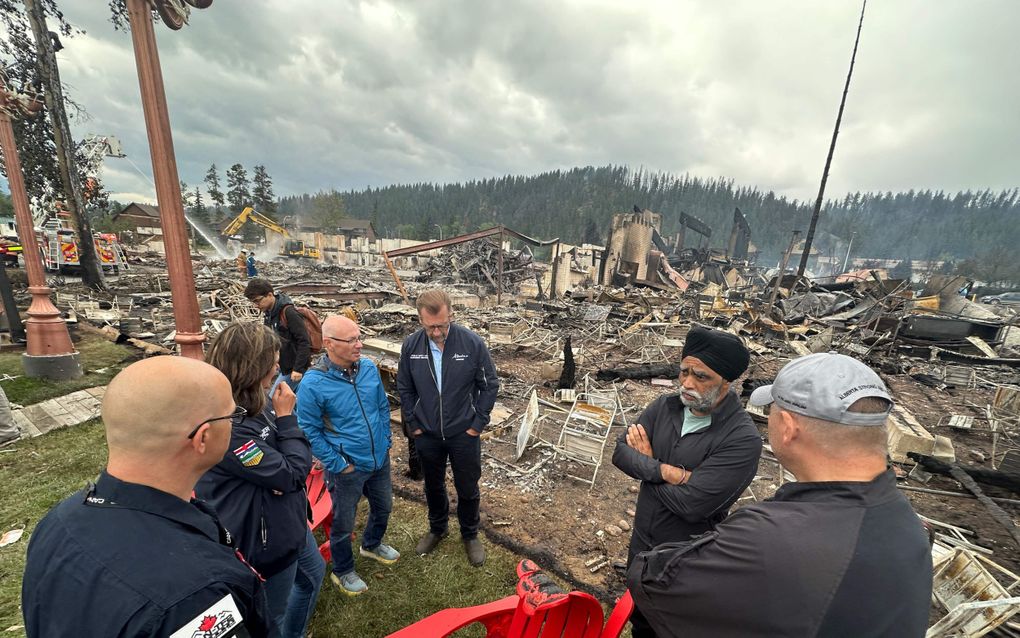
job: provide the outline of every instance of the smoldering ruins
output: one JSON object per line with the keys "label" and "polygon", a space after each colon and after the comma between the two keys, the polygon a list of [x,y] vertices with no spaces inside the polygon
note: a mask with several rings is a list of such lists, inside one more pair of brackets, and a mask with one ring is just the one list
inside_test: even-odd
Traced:
{"label": "smoldering ruins", "polygon": [[[993,627],[1001,635],[1020,635],[1020,625],[1009,620],[1020,608],[1015,588],[1020,579],[1020,532],[1014,523],[1020,506],[1020,324],[1015,308],[982,304],[961,295],[965,279],[933,274],[922,285],[891,277],[888,269],[872,267],[828,277],[795,276],[786,267],[801,245],[795,234],[785,254],[765,265],[753,242],[753,230],[738,209],[726,241],[712,241],[712,229],[692,215],[682,214],[673,234],[663,235],[663,215],[637,206],[614,216],[604,245],[570,244],[559,239],[530,237],[502,225],[431,242],[360,237],[323,244],[320,260],[280,258],[259,264],[260,276],[323,317],[350,307],[356,312],[365,338],[363,354],[377,362],[393,400],[394,467],[405,467],[407,450],[393,383],[402,339],[419,327],[412,299],[423,289],[440,285],[452,295],[456,319],[488,340],[502,385],[483,447],[483,526],[490,539],[529,555],[579,588],[608,597],[619,592],[638,486],[609,463],[617,438],[655,396],[676,391],[680,348],[692,325],[711,326],[740,336],[752,353],[751,367],[735,389],[744,399],[792,358],[815,352],[836,351],[861,359],[878,371],[898,402],[890,422],[889,456],[902,488],[935,535],[936,593],[943,628],[962,627],[961,633],[928,634],[977,636]],[[147,356],[173,352],[173,309],[162,254],[143,245],[126,249],[129,268],[110,281],[110,292],[96,293],[58,275],[51,279],[58,306],[69,323],[136,346]],[[231,321],[260,321],[259,313],[242,294],[244,282],[235,262],[195,254],[193,262],[204,330],[210,338]],[[789,476],[771,453],[767,441],[757,475],[736,506],[768,498]],[[406,498],[421,500],[421,487],[394,471],[395,490]],[[751,411],[764,436],[765,416]]]}

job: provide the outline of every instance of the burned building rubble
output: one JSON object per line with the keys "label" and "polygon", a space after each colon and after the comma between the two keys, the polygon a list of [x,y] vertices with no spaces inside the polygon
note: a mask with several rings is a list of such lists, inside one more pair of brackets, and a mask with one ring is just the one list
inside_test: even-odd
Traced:
{"label": "burned building rubble", "polygon": [[[1020,534],[1010,526],[1020,510],[1020,457],[1020,317],[1012,309],[978,304],[960,296],[961,280],[935,276],[921,290],[876,270],[824,281],[769,272],[755,264],[752,230],[738,210],[724,251],[708,248],[712,229],[692,215],[683,214],[677,234],[662,236],[663,215],[641,208],[615,216],[604,247],[527,237],[504,226],[382,253],[389,264],[347,266],[275,261],[260,265],[261,274],[298,303],[324,316],[352,307],[365,335],[364,356],[372,357],[392,384],[403,338],[419,327],[412,301],[419,290],[438,285],[451,292],[456,319],[487,338],[502,384],[483,450],[483,521],[488,534],[520,548],[540,548],[553,570],[592,591],[617,592],[636,500],[637,484],[608,465],[616,439],[656,395],[677,391],[676,366],[688,329],[698,324],[739,334],[752,354],[751,366],[736,391],[744,395],[770,381],[787,361],[812,352],[838,351],[861,359],[880,372],[898,403],[890,421],[889,456],[905,490],[935,537],[937,627],[964,627],[963,633],[928,634],[977,636],[994,627],[1002,635],[1020,635],[1010,619],[1020,608],[1020,599],[1014,596],[1020,562]],[[152,256],[111,282],[111,293],[94,293],[74,284],[57,285],[57,304],[71,323],[91,324],[156,355],[173,350],[173,312],[165,270]],[[195,274],[203,323],[210,337],[231,321],[258,321],[234,262],[195,259]],[[767,498],[790,477],[766,448],[758,474],[736,506]],[[394,463],[402,463],[407,452],[394,409]],[[395,490],[412,498],[421,490],[395,473]],[[940,464],[972,476],[976,491],[950,473],[933,471]],[[573,366],[573,384],[563,383],[565,362]],[[1007,515],[987,509],[991,501]],[[761,427],[765,415],[751,412]]]}

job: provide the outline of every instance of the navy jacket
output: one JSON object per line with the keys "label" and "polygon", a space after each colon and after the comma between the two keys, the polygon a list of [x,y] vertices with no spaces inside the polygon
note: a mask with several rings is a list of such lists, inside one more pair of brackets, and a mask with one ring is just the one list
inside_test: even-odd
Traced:
{"label": "navy jacket", "polygon": [[844,482],[786,483],[772,499],[740,508],[712,531],[689,542],[664,544],[638,555],[628,571],[627,583],[635,602],[661,638],[736,637],[855,637],[922,638],[926,632],[931,601],[932,560],[928,541],[920,520],[896,485],[890,469],[870,482]]}
{"label": "navy jacket", "polygon": [[222,461],[203,476],[195,487],[196,495],[214,507],[221,521],[237,538],[239,548],[247,560],[265,577],[274,575],[295,561],[306,540],[308,504],[305,489],[305,480],[313,463],[309,444],[298,426],[297,417],[293,415],[276,418],[270,404],[262,414],[247,417],[232,429],[230,446]]}
{"label": "navy jacket", "polygon": [[481,433],[489,423],[491,411],[495,403],[499,387],[498,377],[488,349],[483,340],[473,332],[456,324],[451,324],[442,355],[442,378],[437,386],[428,337],[423,328],[406,338],[402,346],[397,378],[404,426],[408,434],[420,428],[424,433],[447,438],[471,429]]}
{"label": "navy jacket", "polygon": [[391,443],[389,403],[376,365],[370,359],[362,358],[355,365],[353,378],[342,368],[332,363],[327,356],[323,356],[303,377],[298,392],[298,420],[311,445],[314,454],[328,471],[339,474],[352,463],[357,471],[374,472],[385,465]]}
{"label": "navy jacket", "polygon": [[37,525],[31,536],[22,586],[22,606],[28,638],[107,638],[117,636],[169,636],[181,630],[191,637],[204,624],[212,635],[222,635],[241,624],[251,636],[266,636],[272,627],[260,577],[230,547],[231,538],[209,507],[199,501],[186,502],[175,496],[146,486],[122,481],[103,472],[92,488],[83,490],[58,504]]}
{"label": "navy jacket", "polygon": [[[285,293],[275,293],[276,301],[274,305],[264,316],[264,324],[272,328],[281,339],[280,359],[279,363],[282,374],[289,375],[293,370],[303,374],[309,367],[311,358],[311,343],[304,320],[294,307],[293,302]],[[281,316],[282,311],[287,313],[287,324],[286,328],[282,325]]]}

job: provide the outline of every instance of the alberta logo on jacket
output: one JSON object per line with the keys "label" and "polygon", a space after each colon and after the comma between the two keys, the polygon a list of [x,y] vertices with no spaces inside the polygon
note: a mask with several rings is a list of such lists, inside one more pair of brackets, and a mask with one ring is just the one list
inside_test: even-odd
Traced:
{"label": "alberta logo on jacket", "polygon": [[235,455],[245,467],[250,467],[257,466],[263,458],[264,454],[254,441],[251,439],[244,444],[233,451]]}

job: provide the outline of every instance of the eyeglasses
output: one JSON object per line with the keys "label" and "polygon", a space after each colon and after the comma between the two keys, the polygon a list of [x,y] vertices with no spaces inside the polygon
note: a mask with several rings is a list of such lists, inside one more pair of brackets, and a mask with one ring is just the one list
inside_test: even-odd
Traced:
{"label": "eyeglasses", "polygon": [[361,335],[346,339],[329,336],[324,335],[323,338],[332,340],[348,344],[352,344],[356,342],[364,343]]}
{"label": "eyeglasses", "polygon": [[434,324],[430,325],[426,324],[422,324],[426,331],[444,330],[448,329],[452,322],[446,322],[444,323]]}
{"label": "eyeglasses", "polygon": [[249,299],[250,302],[257,305],[261,303],[261,301],[268,295],[261,295],[256,297],[250,298]]}
{"label": "eyeglasses", "polygon": [[240,406],[236,406],[233,412],[230,415],[214,417],[201,422],[193,429],[187,437],[189,440],[194,438],[200,428],[206,424],[221,420],[229,419],[232,426],[240,422],[247,414],[247,410]]}

